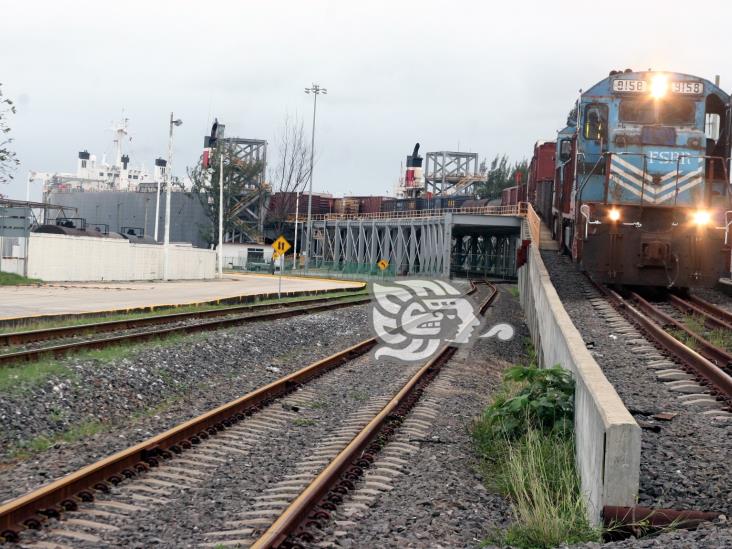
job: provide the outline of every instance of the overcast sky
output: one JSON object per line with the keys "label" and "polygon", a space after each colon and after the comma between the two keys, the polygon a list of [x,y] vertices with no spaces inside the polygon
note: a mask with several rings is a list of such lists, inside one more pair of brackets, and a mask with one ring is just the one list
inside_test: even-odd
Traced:
{"label": "overcast sky", "polygon": [[[17,102],[18,114],[11,119],[13,145],[21,162],[14,182],[0,188],[0,193],[23,199],[27,171],[75,171],[77,151],[86,149],[99,156],[112,153],[111,121],[127,116],[132,140],[126,147],[134,163],[151,167],[155,156],[166,155],[169,111],[185,121],[176,131],[174,169],[177,175],[196,162],[213,115],[227,125],[226,135],[269,140],[271,164],[276,161],[275,138],[286,113],[304,118],[309,133],[313,99],[302,90],[316,81],[329,90],[318,104],[314,190],[337,194],[382,194],[392,191],[402,161],[418,140],[423,151],[458,150],[479,153],[481,159],[505,152],[514,160],[529,156],[535,140],[550,138],[561,128],[579,88],[588,88],[613,69],[634,68],[685,72],[712,79],[720,73],[724,90],[732,90],[732,58],[727,39],[732,18],[731,2],[614,1],[610,4],[554,1],[456,2],[245,1],[107,2],[8,0],[2,3],[0,22],[0,80],[5,95]],[[41,199],[38,185],[31,196]]]}

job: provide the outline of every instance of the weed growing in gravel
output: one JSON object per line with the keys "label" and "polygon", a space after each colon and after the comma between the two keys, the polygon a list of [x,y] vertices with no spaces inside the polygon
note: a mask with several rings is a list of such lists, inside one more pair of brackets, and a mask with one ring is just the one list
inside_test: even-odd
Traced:
{"label": "weed growing in gravel", "polygon": [[562,543],[575,543],[600,540],[600,532],[590,527],[587,518],[585,503],[581,496],[579,479],[574,462],[575,448],[572,433],[561,428],[548,432],[532,427],[518,440],[505,442],[505,463],[503,467],[503,479],[506,494],[511,498],[516,522],[507,529],[504,540],[506,544],[518,547],[554,547]]}
{"label": "weed growing in gravel", "polygon": [[154,417],[165,412],[175,404],[181,401],[183,395],[174,395],[164,399],[162,402],[154,406],[142,409],[132,413],[131,417],[134,422],[136,422],[144,418]]}
{"label": "weed growing in gravel", "polygon": [[42,435],[35,437],[31,440],[19,443],[17,447],[9,452],[10,458],[21,459],[26,459],[31,456],[47,450],[60,442],[71,443],[104,431],[108,426],[103,423],[95,420],[91,420],[72,426],[68,430],[52,435]]}
{"label": "weed growing in gravel", "polygon": [[509,286],[508,289],[509,293],[515,298],[518,298],[520,294],[520,292],[518,286]]}
{"label": "weed growing in gravel", "polygon": [[494,438],[498,436],[510,439],[520,438],[531,428],[550,431],[555,428],[571,430],[573,418],[574,383],[569,373],[558,366],[543,369],[533,366],[517,366],[507,370],[503,378],[513,388],[519,386],[518,390],[500,392],[489,407],[485,411],[480,426],[480,430],[486,430],[486,435]]}
{"label": "weed growing in gravel", "polygon": [[316,424],[317,423],[314,419],[304,418],[297,418],[293,420],[293,424],[296,426],[311,426]]}
{"label": "weed growing in gravel", "polygon": [[574,383],[569,373],[557,366],[544,369],[538,368],[533,348],[529,344],[527,348],[528,364],[511,368],[506,373],[501,387],[481,418],[474,424],[472,433],[476,448],[481,457],[484,476],[488,485],[511,499],[515,522],[493,542],[520,547],[554,547],[563,542],[571,543],[600,540],[600,532],[590,527],[574,461],[573,412]]}
{"label": "weed growing in gravel", "polygon": [[[687,315],[684,319],[684,323],[688,329],[704,338],[717,347],[729,352],[732,351],[732,336],[727,329],[710,329],[705,326],[703,317],[696,315]],[[686,334],[683,335],[691,340]]]}
{"label": "weed growing in gravel", "polygon": [[50,422],[56,422],[56,423],[64,421],[68,415],[68,411],[53,408],[49,413],[47,417]]}
{"label": "weed growing in gravel", "polygon": [[357,401],[362,402],[364,402],[369,399],[369,394],[364,391],[354,391],[350,393],[350,397]]}
{"label": "weed growing in gravel", "polygon": [[667,331],[670,335],[691,349],[697,350],[696,341],[685,332],[677,328],[669,328]]}
{"label": "weed growing in gravel", "polygon": [[29,387],[43,382],[52,376],[68,378],[73,376],[74,374],[69,368],[54,359],[50,358],[27,364],[14,367],[10,367],[0,368],[0,393],[21,393]]}
{"label": "weed growing in gravel", "polygon": [[309,409],[323,409],[328,408],[331,404],[327,401],[323,400],[316,400],[318,401],[313,401],[308,404]]}

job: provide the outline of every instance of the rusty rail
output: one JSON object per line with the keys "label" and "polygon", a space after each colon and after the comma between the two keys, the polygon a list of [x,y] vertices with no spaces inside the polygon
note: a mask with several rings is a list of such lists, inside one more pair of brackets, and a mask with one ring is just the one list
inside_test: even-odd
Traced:
{"label": "rusty rail", "polygon": [[16,541],[19,529],[40,527],[44,516],[56,516],[63,510],[75,510],[81,501],[93,501],[94,490],[109,491],[109,485],[116,485],[125,478],[133,477],[158,464],[160,460],[169,459],[212,435],[229,427],[273,400],[288,393],[304,383],[328,371],[344,364],[366,353],[376,345],[376,338],[370,338],[275,381],[250,393],[125,450],[85,467],[80,470],[0,506],[0,536],[7,541]]}
{"label": "rusty rail", "polygon": [[657,323],[624,299],[616,292],[596,283],[590,278],[591,283],[620,311],[624,313],[670,354],[674,356],[679,360],[695,375],[704,380],[711,388],[715,392],[729,403],[732,402],[732,377],[704,357],[669,334]]}
{"label": "rusty rail", "polygon": [[185,320],[201,318],[211,318],[266,309],[294,307],[300,305],[310,305],[335,302],[341,300],[352,298],[352,294],[334,297],[326,297],[311,299],[306,298],[284,303],[260,303],[226,306],[214,309],[173,313],[117,320],[97,322],[32,330],[25,330],[0,334],[0,347],[25,344],[40,341],[45,341],[80,335],[135,329],[147,326],[173,323]]}
{"label": "rusty rail", "polygon": [[643,313],[647,315],[660,324],[666,326],[670,325],[683,332],[689,337],[693,339],[699,347],[701,355],[712,361],[718,366],[726,369],[732,362],[732,355],[717,347],[707,340],[687,327],[681,322],[660,310],[648,301],[643,298],[636,293],[632,291],[631,296]]}
{"label": "rusty rail", "polygon": [[637,536],[644,535],[669,527],[689,529],[695,529],[700,523],[714,520],[719,517],[721,513],[696,511],[691,510],[657,509],[638,506],[632,507],[605,506],[602,513],[604,525],[607,529],[607,536],[612,539],[621,539],[633,535]]}
{"label": "rusty rail", "polygon": [[[458,349],[446,344],[437,355],[419,369],[390,401],[326,467],[300,494],[250,548],[255,549],[266,549],[279,547],[291,536],[296,533],[303,523],[316,524],[322,519],[328,516],[327,509],[334,507],[332,501],[324,501],[330,492],[336,487],[342,492],[354,487],[350,481],[340,481],[345,473],[358,476],[372,460],[372,452],[378,451],[383,444],[383,440],[377,441],[390,418],[405,416],[407,411],[420,399],[414,393],[421,390],[438,374],[440,369]],[[485,312],[497,295],[497,288],[491,284],[487,283],[493,292],[480,306],[481,315]],[[304,530],[299,533],[306,541],[310,535]],[[315,511],[322,504],[322,510]]]}
{"label": "rusty rail", "polygon": [[408,398],[418,385],[428,374],[435,375],[439,369],[456,351],[455,347],[445,345],[438,355],[423,366],[392,399],[328,465],[303,491],[278,518],[270,527],[250,548],[261,549],[279,546],[296,530],[303,521],[307,519],[311,512],[336,484],[346,470],[352,467],[353,463],[363,456],[369,446],[377,436],[386,422]]}
{"label": "rusty rail", "polygon": [[731,313],[704,300],[692,294],[689,298],[690,303],[705,311],[709,314],[720,319],[729,324],[732,324],[732,313]]}
{"label": "rusty rail", "polygon": [[694,314],[703,317],[707,326],[711,328],[717,328],[726,329],[732,331],[732,323],[725,321],[720,313],[725,313],[727,312],[710,304],[716,312],[716,315],[708,310],[703,308],[696,304],[690,299],[685,299],[673,294],[669,294],[669,300],[676,308],[686,313]]}
{"label": "rusty rail", "polygon": [[[70,353],[88,349],[98,349],[124,343],[143,341],[169,336],[175,334],[186,334],[217,329],[253,322],[285,318],[336,309],[370,302],[370,295],[359,297],[330,298],[314,305],[290,306],[244,316],[210,320],[198,323],[119,335],[103,338],[93,339],[0,354],[0,367],[15,364],[37,360],[45,356],[59,357]],[[152,322],[152,324],[173,322],[191,317],[186,315],[202,313],[179,313],[157,317],[148,317],[142,321],[148,321],[158,318],[164,319],[159,322]],[[137,321],[114,321],[108,324],[126,325]],[[272,304],[257,306],[265,309],[272,308]],[[7,336],[23,337],[18,332]],[[238,306],[228,309],[239,309]],[[39,331],[24,333],[33,334]],[[85,329],[90,325],[82,325]],[[106,331],[104,326],[101,331]],[[212,312],[218,314],[218,310]],[[216,314],[210,316],[222,316]]]}

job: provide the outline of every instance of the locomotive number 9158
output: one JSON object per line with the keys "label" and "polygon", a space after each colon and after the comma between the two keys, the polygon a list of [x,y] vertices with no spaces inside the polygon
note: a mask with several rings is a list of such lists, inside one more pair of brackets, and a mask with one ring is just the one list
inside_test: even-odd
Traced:
{"label": "locomotive number 9158", "polygon": [[649,86],[648,82],[644,80],[622,79],[613,80],[613,91],[618,92],[628,92],[641,93],[649,91]]}
{"label": "locomotive number 9158", "polygon": [[671,89],[673,93],[685,94],[694,95],[700,95],[704,93],[704,87],[701,82],[681,81],[675,81],[671,83]]}

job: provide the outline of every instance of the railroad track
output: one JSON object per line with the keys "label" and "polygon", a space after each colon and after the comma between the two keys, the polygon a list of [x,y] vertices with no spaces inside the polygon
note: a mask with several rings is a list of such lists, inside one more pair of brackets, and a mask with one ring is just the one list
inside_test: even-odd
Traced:
{"label": "railroad track", "polygon": [[[716,345],[706,337],[708,333],[719,332],[732,336],[732,326],[723,319],[726,311],[709,304],[704,308],[697,306],[691,298],[684,297],[668,292],[661,296],[661,302],[654,302],[641,296],[635,292],[630,292],[630,297],[640,310],[659,324],[667,328],[671,328],[675,334],[686,339],[690,346],[696,350],[704,357],[727,373],[732,373],[732,355],[726,349]],[[691,328],[684,320],[690,317],[695,320]]]}
{"label": "railroad track", "polygon": [[[728,356],[725,351],[716,347],[677,320],[634,292],[630,292],[627,299],[614,290],[590,281],[593,286],[601,293],[611,306],[649,337],[656,346],[661,348],[676,362],[660,361],[658,372],[669,382],[685,384],[693,391],[695,382],[700,382],[707,386],[710,392],[729,409],[732,404],[732,377],[729,372]],[[669,301],[674,307],[700,310],[704,310],[706,322],[726,323],[725,312],[697,298],[685,299],[678,296],[669,297]],[[700,345],[699,352],[667,332],[668,326],[682,331]],[[601,307],[601,303],[593,302],[594,307]],[[693,392],[689,394],[700,397],[704,396]]]}
{"label": "railroad track", "polygon": [[[376,338],[370,338],[158,435],[0,506],[0,536],[6,541],[18,541],[21,529],[39,529],[48,518],[58,518],[64,513],[83,510],[95,520],[71,517],[59,523],[77,526],[80,530],[54,530],[57,535],[80,542],[95,543],[99,538],[92,532],[105,532],[118,528],[103,522],[105,517],[118,514],[131,515],[144,508],[139,502],[151,504],[164,502],[160,487],[173,486],[176,480],[198,481],[199,468],[214,467],[226,451],[247,455],[258,435],[284,422],[308,395],[307,384],[333,370],[344,371],[343,366],[363,359],[377,343]],[[312,480],[304,481],[305,475],[297,476],[296,482],[285,482],[285,487],[274,487],[278,499],[297,492],[282,513],[270,520],[260,539],[253,543],[258,547],[276,547],[289,538],[307,540],[313,536],[312,529],[320,521],[327,520],[329,512],[355,484],[404,419],[409,409],[416,404],[421,393],[456,350],[449,345],[442,348],[434,358],[416,369],[391,399],[371,399],[342,428],[316,446],[316,457],[305,461],[305,471],[309,472],[323,465]],[[132,497],[138,505],[109,500],[110,492],[126,485],[136,485],[141,492]],[[482,302],[481,312],[485,311],[497,294],[496,287],[486,284],[487,296]],[[39,542],[35,547],[49,547],[54,544]],[[271,405],[276,402],[282,403],[281,407]],[[471,293],[478,292],[472,284]],[[254,521],[261,526],[262,518]]]}
{"label": "railroad track", "polygon": [[[0,367],[38,360],[46,356],[57,357],[88,349],[98,349],[120,344],[145,341],[177,334],[187,334],[224,328],[252,322],[280,319],[368,303],[370,295],[347,296],[294,301],[279,305],[268,303],[264,304],[242,305],[202,311],[169,314],[130,319],[0,334],[0,347],[14,345],[26,345],[65,338],[82,338],[63,343],[35,346],[0,354]],[[120,334],[103,337],[88,337],[92,335],[111,332],[125,332]]]}

